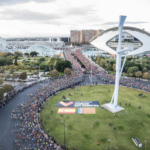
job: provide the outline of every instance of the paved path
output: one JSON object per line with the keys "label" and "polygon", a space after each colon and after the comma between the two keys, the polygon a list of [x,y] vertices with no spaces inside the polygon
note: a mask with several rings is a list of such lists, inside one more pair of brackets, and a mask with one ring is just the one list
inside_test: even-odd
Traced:
{"label": "paved path", "polygon": [[[13,110],[13,109],[17,109],[17,104],[19,104],[23,102],[27,99],[27,94],[32,93],[37,89],[43,86],[40,84],[36,84],[31,87],[26,89],[22,92],[21,92],[13,98],[10,101],[7,105],[0,109],[0,148],[2,148],[2,150],[13,150],[13,136],[11,134],[12,129],[13,131],[12,121],[10,117]],[[43,82],[43,84],[47,83],[45,82],[47,81]]]}

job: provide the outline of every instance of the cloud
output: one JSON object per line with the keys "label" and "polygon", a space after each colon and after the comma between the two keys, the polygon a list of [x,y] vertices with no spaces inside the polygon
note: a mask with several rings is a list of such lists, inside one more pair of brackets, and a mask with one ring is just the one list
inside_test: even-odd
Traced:
{"label": "cloud", "polygon": [[50,2],[54,2],[58,0],[0,0],[0,5],[11,5],[23,3],[34,2],[41,3]]}
{"label": "cloud", "polygon": [[53,20],[62,18],[58,15],[56,14],[45,14],[31,11],[27,10],[23,10],[7,9],[3,10],[5,11],[1,11],[0,15],[0,19],[5,20],[14,20],[29,21],[43,21],[47,22]]}
{"label": "cloud", "polygon": [[[150,22],[138,21],[133,22],[129,21],[126,21],[125,24],[141,24],[148,23]],[[120,23],[118,22],[107,22],[103,23],[98,25],[118,25]]]}
{"label": "cloud", "polygon": [[83,6],[85,7],[81,6],[83,7],[75,7],[67,9],[66,14],[67,15],[71,15],[71,16],[75,15],[80,16],[87,15],[91,15],[97,12],[98,11],[94,9],[93,6]]}

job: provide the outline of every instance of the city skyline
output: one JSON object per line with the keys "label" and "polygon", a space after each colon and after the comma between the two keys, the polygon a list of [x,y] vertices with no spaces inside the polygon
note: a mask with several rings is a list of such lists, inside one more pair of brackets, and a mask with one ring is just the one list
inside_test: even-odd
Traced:
{"label": "city skyline", "polygon": [[118,26],[118,19],[119,15],[128,15],[128,20],[125,24],[125,26],[129,26],[136,27],[141,29],[145,29],[146,31],[150,32],[150,18],[148,17],[150,4],[149,0],[135,0],[131,1],[127,0],[126,1],[122,0],[113,0],[115,1],[108,0],[102,1],[104,0],[89,0],[83,1],[75,0],[77,1],[69,0],[7,0],[3,1],[0,1],[0,22],[1,26],[0,31],[0,37],[6,38],[17,37],[35,37],[66,36],[70,36],[70,30],[76,30],[95,29],[93,30],[102,29],[104,30],[113,27]]}

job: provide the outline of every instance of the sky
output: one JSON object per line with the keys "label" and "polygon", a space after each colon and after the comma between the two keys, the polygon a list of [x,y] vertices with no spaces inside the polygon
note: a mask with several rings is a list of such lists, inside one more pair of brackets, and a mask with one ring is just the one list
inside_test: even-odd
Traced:
{"label": "sky", "polygon": [[146,31],[150,32],[150,0],[0,0],[0,36],[4,38],[21,37],[49,37],[56,36],[54,37],[66,36],[70,36],[70,30],[95,29],[102,29],[104,30],[113,27],[118,26],[119,18],[120,15],[124,15],[127,16],[125,26],[130,26],[137,27],[141,29],[145,29]]}

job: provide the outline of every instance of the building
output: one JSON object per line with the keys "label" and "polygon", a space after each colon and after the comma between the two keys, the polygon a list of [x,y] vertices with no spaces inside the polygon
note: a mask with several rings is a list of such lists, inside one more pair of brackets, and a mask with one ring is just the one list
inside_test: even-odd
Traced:
{"label": "building", "polygon": [[76,30],[71,30],[70,33],[70,42],[73,43],[82,43],[82,31]]}
{"label": "building", "polygon": [[0,37],[0,52],[5,52],[6,51],[6,47],[7,45],[6,40]]}
{"label": "building", "polygon": [[50,37],[49,39],[49,43],[50,42],[54,41],[61,42],[61,41],[66,43],[70,42],[70,37]]}
{"label": "building", "polygon": [[79,44],[77,43],[82,44],[89,44],[90,39],[94,37],[94,36],[98,34],[103,30],[71,30],[70,33],[70,42],[73,43]]}
{"label": "building", "polygon": [[[143,30],[133,27],[128,27],[126,25],[123,29],[122,40],[122,49],[129,47],[134,51],[130,52],[130,55],[135,55],[140,53],[144,53],[148,51],[150,51],[150,33],[147,32]],[[108,29],[100,33],[94,37],[92,38],[90,43],[94,46],[102,50],[106,51],[111,54],[116,54],[116,51],[118,47],[118,33],[119,35],[118,27],[115,27]],[[95,37],[100,36],[97,38]]]}

